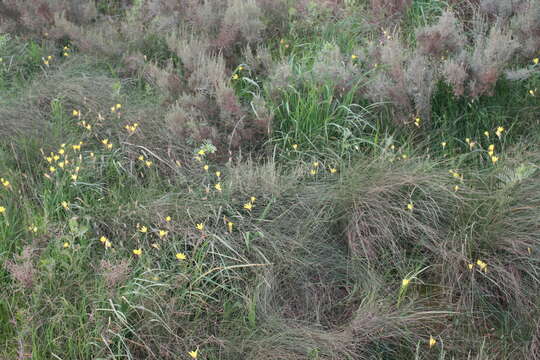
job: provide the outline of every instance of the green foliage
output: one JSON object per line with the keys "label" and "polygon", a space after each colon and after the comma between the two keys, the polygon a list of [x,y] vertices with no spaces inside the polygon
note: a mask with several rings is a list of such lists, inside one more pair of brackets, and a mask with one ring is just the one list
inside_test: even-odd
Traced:
{"label": "green foliage", "polygon": [[[18,2],[0,2],[0,26],[11,32],[0,36],[0,287],[0,358],[73,359],[188,359],[197,348],[199,359],[486,359],[533,358],[540,347],[539,318],[540,190],[538,100],[540,85],[536,47],[534,12],[517,11],[538,5],[528,1],[503,6],[502,1],[481,1],[482,21],[463,3],[450,14],[446,3],[435,1],[186,1],[100,1],[81,4],[60,1]],[[509,27],[491,20],[496,13]]]}

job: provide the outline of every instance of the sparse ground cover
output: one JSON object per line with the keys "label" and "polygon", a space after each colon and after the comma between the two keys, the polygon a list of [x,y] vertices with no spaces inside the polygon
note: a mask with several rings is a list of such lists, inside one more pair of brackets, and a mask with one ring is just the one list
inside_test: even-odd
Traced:
{"label": "sparse ground cover", "polygon": [[7,0],[0,3],[0,359],[457,359],[540,359],[540,74],[540,3],[533,1],[284,0],[175,1],[171,0],[107,1]]}

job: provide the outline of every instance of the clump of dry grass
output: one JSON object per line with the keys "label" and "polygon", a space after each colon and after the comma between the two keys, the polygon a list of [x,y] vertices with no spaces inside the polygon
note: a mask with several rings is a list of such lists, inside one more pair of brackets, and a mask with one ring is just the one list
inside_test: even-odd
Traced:
{"label": "clump of dry grass", "polygon": [[33,259],[34,257],[34,249],[31,247],[25,247],[20,255],[16,256],[14,261],[7,260],[5,264],[5,268],[17,282],[19,286],[25,289],[30,289],[34,286],[37,274],[37,271],[34,265]]}

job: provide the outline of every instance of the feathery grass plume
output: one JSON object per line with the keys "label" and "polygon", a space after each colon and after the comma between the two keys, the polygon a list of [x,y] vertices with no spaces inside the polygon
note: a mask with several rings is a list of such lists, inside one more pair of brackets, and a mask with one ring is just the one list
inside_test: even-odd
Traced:
{"label": "feathery grass plume", "polygon": [[[183,89],[182,81],[173,66],[172,61],[168,61],[167,65],[163,68],[154,63],[147,64],[143,69],[143,75],[146,81],[158,88],[169,100],[173,100],[177,98]],[[136,66],[145,65],[138,60]]]}
{"label": "feathery grass plume", "polygon": [[101,274],[105,281],[106,285],[110,290],[124,283],[128,279],[130,272],[130,266],[129,261],[124,259],[116,263],[111,261],[112,260],[102,259],[99,265],[99,269]]}
{"label": "feathery grass plume", "polygon": [[441,64],[442,69],[441,73],[444,81],[451,85],[454,96],[459,97],[465,95],[466,85],[469,78],[469,72],[468,55],[463,51],[458,55],[447,59]]}
{"label": "feathery grass plume", "polygon": [[265,29],[265,26],[261,19],[263,14],[255,0],[228,0],[228,7],[223,16],[220,32],[216,39],[216,48],[223,49],[231,48],[233,44],[240,40],[242,44],[253,44],[260,40]]}
{"label": "feathery grass plume", "polygon": [[335,89],[337,94],[343,94],[349,91],[354,87],[362,80],[359,67],[354,66],[351,62],[346,62],[337,44],[326,43],[317,54],[313,64],[311,73],[303,78],[306,80],[311,81],[320,86],[329,85]]}
{"label": "feathery grass plume", "polygon": [[51,29],[55,25],[57,16],[63,13],[70,21],[80,25],[91,23],[97,16],[97,10],[94,2],[81,1],[47,0],[8,0],[0,3],[0,19],[3,19],[1,27],[8,31],[16,33],[28,33],[36,35],[41,35]]}
{"label": "feathery grass plume", "polygon": [[503,73],[504,68],[508,63],[520,45],[512,38],[512,34],[504,27],[501,24],[497,23],[491,27],[487,36],[479,35],[475,40],[474,49],[470,59],[471,79],[469,85],[469,95],[473,98],[486,94],[491,94],[496,82]]}
{"label": "feathery grass plume", "polygon": [[[407,51],[396,37],[388,40],[385,40],[380,48],[380,66],[369,79],[366,84],[366,94],[371,101],[380,102],[388,102],[393,115],[393,119],[396,124],[403,124],[410,120],[414,110],[414,104],[410,94],[407,72],[407,63],[409,55]],[[429,69],[419,67],[410,69],[420,71],[419,75],[425,77],[419,81],[422,81],[429,78]],[[419,90],[416,95],[420,95]]]}
{"label": "feathery grass plume", "polygon": [[390,26],[400,22],[400,20],[406,13],[411,6],[413,2],[412,0],[370,0],[370,6],[373,18],[379,25]]}
{"label": "feathery grass plume", "polygon": [[31,289],[33,286],[37,275],[37,271],[33,263],[34,249],[28,246],[22,250],[22,254],[17,256],[13,262],[9,260],[4,264],[5,268],[18,283],[21,286],[26,289]]}
{"label": "feathery grass plume", "polygon": [[406,80],[408,83],[408,93],[414,102],[415,112],[422,120],[427,121],[431,118],[431,102],[437,79],[433,63],[429,61],[427,57],[421,54],[415,53],[410,58],[407,65]]}
{"label": "feathery grass plume", "polygon": [[520,45],[519,51],[524,57],[528,59],[534,56],[537,56],[540,51],[540,2],[533,0],[526,1],[523,1],[515,15],[511,20],[511,27]]}
{"label": "feathery grass plume", "polygon": [[505,21],[507,20],[517,12],[523,4],[527,2],[527,0],[517,0],[513,1],[501,0],[481,0],[479,5],[479,9],[482,13],[492,17],[501,19]]}
{"label": "feathery grass plume", "polygon": [[431,26],[421,28],[416,30],[417,49],[421,54],[431,56],[438,59],[452,55],[460,51],[465,44],[466,39],[464,33],[462,25],[451,10],[446,10],[438,19],[437,23]]}
{"label": "feathery grass plume", "polygon": [[242,57],[247,65],[248,64],[250,70],[259,76],[263,77],[267,77],[270,71],[274,66],[274,61],[271,54],[270,50],[266,46],[258,44],[256,48],[248,44],[242,52]]}

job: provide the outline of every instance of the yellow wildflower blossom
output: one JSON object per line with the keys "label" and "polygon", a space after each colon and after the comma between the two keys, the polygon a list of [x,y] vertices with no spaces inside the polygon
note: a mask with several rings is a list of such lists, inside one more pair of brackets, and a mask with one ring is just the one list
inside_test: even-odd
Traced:
{"label": "yellow wildflower blossom", "polygon": [[196,223],[196,228],[197,230],[202,231],[204,230],[204,224],[202,223],[198,223],[197,225]]}
{"label": "yellow wildflower blossom", "polygon": [[437,341],[430,335],[429,341],[428,343],[430,348],[431,348],[436,345]]}
{"label": "yellow wildflower blossom", "polygon": [[197,359],[198,355],[198,347],[196,350],[188,352],[188,354],[192,357],[190,358]]}
{"label": "yellow wildflower blossom", "polygon": [[176,259],[180,260],[184,260],[188,257],[185,254],[180,252],[181,253],[176,253],[175,258],[176,256]]}
{"label": "yellow wildflower blossom", "polygon": [[479,270],[486,272],[487,274],[487,263],[484,262],[480,260],[477,260],[476,265],[477,263],[477,266],[481,269]]}
{"label": "yellow wildflower blossom", "polygon": [[137,256],[141,256],[142,254],[142,249],[138,248],[140,249],[135,249],[133,250],[133,254]]}

